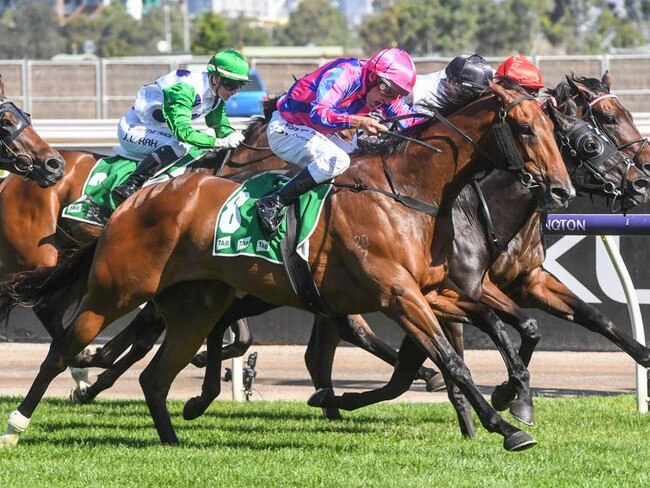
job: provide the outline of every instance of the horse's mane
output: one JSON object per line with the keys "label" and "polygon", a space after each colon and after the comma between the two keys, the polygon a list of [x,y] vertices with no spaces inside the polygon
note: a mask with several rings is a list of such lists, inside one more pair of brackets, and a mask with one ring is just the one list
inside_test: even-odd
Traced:
{"label": "horse's mane", "polygon": [[272,115],[276,108],[277,102],[281,95],[262,102],[262,107],[263,115],[255,116],[253,117],[247,127],[243,131],[242,133],[246,141],[252,135],[257,133],[259,128],[264,124],[267,124],[270,120]]}
{"label": "horse's mane", "polygon": [[[589,78],[571,73],[569,78],[573,81],[583,85],[592,91],[597,92],[609,93],[609,89],[602,83],[602,81],[596,78]],[[554,89],[548,88],[547,92],[556,99],[559,104],[566,102],[570,98],[574,95],[574,93],[572,88],[568,81],[562,81]]]}
{"label": "horse's mane", "polygon": [[[425,102],[420,105],[425,112],[434,113],[447,117],[470,105],[482,98],[492,96],[492,92],[479,87],[474,87],[446,83],[442,96],[436,96],[436,103]],[[375,147],[359,151],[364,154],[397,154],[405,151],[408,141],[389,137],[383,142]],[[435,122],[435,118],[429,118],[422,123],[398,132],[401,134],[415,138]],[[499,84],[507,89],[516,91],[522,94],[527,94],[526,90],[514,79],[506,76],[499,78]]]}

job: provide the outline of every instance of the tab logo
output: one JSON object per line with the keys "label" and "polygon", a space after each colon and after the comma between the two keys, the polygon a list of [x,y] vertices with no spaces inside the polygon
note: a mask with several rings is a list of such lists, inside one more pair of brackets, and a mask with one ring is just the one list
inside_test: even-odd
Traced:
{"label": "tab logo", "polygon": [[237,242],[237,251],[244,249],[250,244],[251,238],[249,235],[248,237],[240,239]]}
{"label": "tab logo", "polygon": [[257,240],[256,252],[268,252],[269,250],[269,241],[263,240],[259,240],[258,242]]}
{"label": "tab logo", "polygon": [[217,250],[225,249],[230,247],[231,239],[230,235],[225,237],[222,237],[217,240]]}

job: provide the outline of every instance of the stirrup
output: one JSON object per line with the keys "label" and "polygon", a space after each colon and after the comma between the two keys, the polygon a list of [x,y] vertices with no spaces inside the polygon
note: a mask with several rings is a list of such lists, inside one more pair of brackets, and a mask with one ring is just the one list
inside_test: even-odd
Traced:
{"label": "stirrup", "polygon": [[118,205],[120,204],[133,194],[140,187],[135,183],[126,181],[120,185],[113,190],[111,194],[113,198]]}
{"label": "stirrup", "polygon": [[268,195],[257,200],[255,204],[257,209],[257,212],[261,227],[266,233],[272,236],[276,232],[282,221],[284,215],[281,212],[284,207],[275,195]]}

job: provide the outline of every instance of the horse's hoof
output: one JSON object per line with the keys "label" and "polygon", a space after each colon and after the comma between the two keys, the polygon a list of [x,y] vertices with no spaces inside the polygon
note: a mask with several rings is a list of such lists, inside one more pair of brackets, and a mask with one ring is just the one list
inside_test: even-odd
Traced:
{"label": "horse's hoof", "polygon": [[69,369],[73,380],[78,384],[82,384],[80,383],[84,382],[89,385],[89,372],[90,372],[89,368],[70,367]]}
{"label": "horse's hoof", "polygon": [[92,385],[83,381],[79,381],[77,387],[71,390],[69,397],[70,404],[86,404],[90,403],[92,399],[89,397],[88,388]]}
{"label": "horse's hoof", "polygon": [[19,440],[19,434],[5,434],[1,436],[0,437],[0,449],[2,448],[6,448],[13,447],[17,445]]}
{"label": "horse's hoof", "polygon": [[207,351],[202,351],[194,356],[194,358],[190,361],[192,365],[193,365],[198,368],[205,368],[207,364]]}
{"label": "horse's hoof", "polygon": [[444,378],[442,374],[438,372],[434,375],[426,380],[425,387],[427,392],[433,392],[440,391],[446,389],[446,384]]}
{"label": "horse's hoof", "polygon": [[520,400],[515,400],[510,403],[509,410],[512,416],[518,420],[530,426],[534,425],[534,407]]}
{"label": "horse's hoof", "polygon": [[328,407],[333,407],[332,402],[334,398],[334,394],[332,389],[328,388],[323,388],[318,390],[310,396],[307,402],[308,405],[314,407],[319,407],[323,408]]}
{"label": "horse's hoof", "polygon": [[205,411],[207,407],[203,403],[200,396],[191,398],[185,403],[183,411],[183,418],[188,421],[193,420],[201,416]]}
{"label": "horse's hoof", "polygon": [[505,438],[503,444],[504,448],[508,451],[521,451],[532,447],[536,445],[537,441],[524,431],[518,430]]}
{"label": "horse's hoof", "polygon": [[325,419],[328,420],[337,421],[342,420],[342,417],[338,408],[333,407],[330,407],[326,408],[322,408],[323,414]]}
{"label": "horse's hoof", "polygon": [[491,396],[491,403],[495,410],[499,411],[503,411],[507,409],[512,401],[516,398],[516,393],[509,386],[507,382],[501,384],[496,386]]}

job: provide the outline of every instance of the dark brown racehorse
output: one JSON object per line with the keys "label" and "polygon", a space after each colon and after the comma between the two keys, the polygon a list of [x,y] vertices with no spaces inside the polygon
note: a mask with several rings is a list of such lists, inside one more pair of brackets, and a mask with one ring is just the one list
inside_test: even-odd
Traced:
{"label": "dark brown racehorse", "polygon": [[5,170],[33,181],[40,187],[44,188],[53,185],[62,177],[64,162],[60,154],[42,140],[34,130],[32,126],[30,117],[7,98],[4,91],[4,84],[0,75],[0,169]]}
{"label": "dark brown racehorse", "polygon": [[[221,259],[211,256],[212,232],[218,210],[238,185],[231,181],[200,174],[192,174],[142,190],[116,211],[95,247],[90,245],[56,269],[30,272],[17,279],[12,299],[31,300],[87,282],[87,289],[70,327],[54,342],[26,398],[10,418],[11,433],[0,438],[3,442],[15,444],[51,381],[112,321],[152,298],[165,320],[167,331],[162,347],[140,378],[145,397],[162,443],[178,443],[166,406],[167,391],[178,372],[188,364],[218,319],[233,302],[236,291],[255,295],[269,303],[302,307],[289,284],[281,266],[251,257]],[[326,202],[317,227],[310,239],[310,263],[314,279],[330,309],[337,315],[381,311],[396,321],[466,396],[487,430],[503,435],[505,449],[520,450],[536,443],[529,435],[502,420],[478,392],[464,363],[449,344],[434,312],[452,319],[472,314],[476,320],[491,312],[465,296],[447,277],[446,268],[451,249],[451,222],[405,207],[379,192],[336,188]],[[438,202],[454,197],[469,177],[497,160],[472,157],[493,144],[488,132],[497,118],[513,131],[512,147],[524,158],[522,168],[537,185],[541,207],[547,210],[565,207],[574,192],[553,137],[551,123],[536,103],[521,94],[492,85],[493,96],[483,97],[449,118],[479,145],[468,144],[456,131],[425,122],[418,137],[444,147],[441,155],[412,142],[390,157],[372,156],[356,158],[351,168],[337,181],[338,185],[362,182],[390,193],[393,188],[423,202]],[[360,254],[353,237],[362,232],[372,244]],[[45,277],[45,285],[36,290],[31,284]],[[385,178],[392,173],[392,186]]]}

